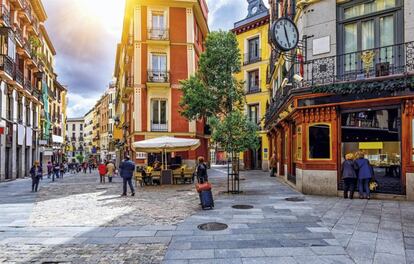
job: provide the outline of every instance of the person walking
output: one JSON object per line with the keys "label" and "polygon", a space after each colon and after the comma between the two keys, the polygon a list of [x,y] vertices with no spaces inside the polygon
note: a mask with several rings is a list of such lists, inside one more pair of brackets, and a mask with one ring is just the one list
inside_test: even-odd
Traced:
{"label": "person walking", "polygon": [[362,199],[370,199],[370,194],[369,183],[371,179],[373,176],[373,171],[372,167],[369,162],[369,160],[364,157],[364,153],[362,152],[358,152],[357,154],[357,158],[355,162],[357,166],[358,174],[358,182],[359,198]]}
{"label": "person walking", "polygon": [[52,161],[48,161],[47,165],[47,169],[48,177],[49,179],[52,175],[53,170],[53,166],[51,162]]}
{"label": "person walking", "polygon": [[55,162],[54,165],[53,169],[54,175],[56,178],[59,178],[60,168],[60,166],[58,162]]}
{"label": "person walking", "polygon": [[107,172],[107,174],[109,182],[110,184],[112,181],[112,177],[114,176],[116,168],[113,162],[114,161],[109,161],[106,166]]}
{"label": "person walking", "polygon": [[93,165],[91,161],[90,161],[88,165],[89,167],[89,173],[91,174],[92,173]]}
{"label": "person walking", "polygon": [[350,153],[345,156],[345,160],[342,165],[342,178],[344,182],[344,199],[348,199],[348,190],[349,192],[349,199],[353,199],[356,183],[357,179],[357,175],[356,170],[357,170],[357,166],[353,159],[354,159],[354,154]]}
{"label": "person walking", "polygon": [[41,166],[38,164],[40,164],[39,161],[35,161],[33,166],[32,167],[30,171],[30,173],[32,180],[32,192],[37,192],[38,190],[39,181],[43,173]]}
{"label": "person walking", "polygon": [[199,183],[202,182],[207,182],[208,180],[207,170],[207,166],[204,161],[204,157],[200,156],[198,159],[197,172],[197,179]]}
{"label": "person walking", "polygon": [[107,172],[107,170],[106,166],[104,162],[100,162],[102,163],[98,166],[98,170],[100,177],[100,183],[105,183],[105,176]]}
{"label": "person walking", "polygon": [[271,170],[270,173],[270,177],[275,177],[275,173],[277,172],[277,162],[276,153],[273,153],[272,157],[271,158],[269,163],[270,169]]}
{"label": "person walking", "polygon": [[61,162],[60,165],[60,178],[63,179],[65,171],[65,167],[63,162]]}
{"label": "person walking", "polygon": [[127,155],[124,160],[120,165],[119,167],[120,171],[120,175],[123,179],[123,191],[122,196],[126,196],[127,194],[127,184],[129,185],[131,192],[131,196],[135,196],[135,191],[132,183],[132,179],[135,169],[135,164],[131,161],[129,156]]}

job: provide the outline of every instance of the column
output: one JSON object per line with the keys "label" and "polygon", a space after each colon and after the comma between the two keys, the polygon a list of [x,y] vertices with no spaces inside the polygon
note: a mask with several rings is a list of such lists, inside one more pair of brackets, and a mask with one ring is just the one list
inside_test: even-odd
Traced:
{"label": "column", "polygon": [[[27,163],[29,168],[31,167],[34,162],[33,152],[33,148],[34,150],[35,146],[33,146],[34,139],[33,137],[33,130],[35,126],[33,120],[33,102],[29,102],[28,106],[27,106],[29,109],[29,124],[26,124],[26,126],[30,126],[31,128],[28,133],[32,133],[32,135],[30,145],[26,150],[27,152],[28,150],[27,156],[28,160],[25,162]],[[28,136],[26,133],[26,137]]]}
{"label": "column", "polygon": [[[11,155],[11,160],[10,158],[11,164],[11,179],[16,179],[17,175],[17,128],[17,124],[13,124],[13,129]],[[17,115],[18,107],[18,95],[16,90],[12,90],[12,100],[13,104],[12,109],[13,110],[12,117],[13,117],[11,121],[17,121],[18,117]]]}
{"label": "column", "polygon": [[20,151],[18,159],[19,159],[19,167],[17,168],[19,173],[19,176],[23,178],[24,177],[26,176],[26,161],[25,157],[26,147],[26,133],[25,129],[27,124],[26,123],[26,100],[27,100],[23,95],[22,98],[21,102],[17,102],[21,104],[21,108],[22,112],[21,115],[22,119],[22,123],[21,123],[24,127],[24,131],[20,131],[24,133],[23,142],[23,143],[20,147]]}
{"label": "column", "polygon": [[[6,96],[5,89],[6,91],[6,86],[5,82],[0,81],[0,106],[1,104],[0,111],[0,126],[5,128],[6,127],[6,123],[3,119],[6,115]],[[4,135],[0,135],[0,181],[1,181],[5,179],[5,169],[6,162],[5,152],[6,154],[5,143],[6,143],[5,136],[6,131],[4,131]]]}

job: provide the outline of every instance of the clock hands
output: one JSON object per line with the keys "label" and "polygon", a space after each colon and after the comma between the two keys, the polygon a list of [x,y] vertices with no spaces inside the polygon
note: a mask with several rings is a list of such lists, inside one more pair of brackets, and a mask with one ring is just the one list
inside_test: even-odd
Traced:
{"label": "clock hands", "polygon": [[287,32],[286,27],[286,25],[284,25],[284,30],[286,38],[288,45],[290,45],[290,43]]}

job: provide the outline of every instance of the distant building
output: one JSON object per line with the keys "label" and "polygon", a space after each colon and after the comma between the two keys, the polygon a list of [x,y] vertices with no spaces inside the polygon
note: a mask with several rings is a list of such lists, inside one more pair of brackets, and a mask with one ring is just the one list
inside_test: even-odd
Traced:
{"label": "distant building", "polygon": [[68,118],[67,121],[67,135],[66,142],[68,142],[66,150],[67,159],[70,161],[74,159],[79,155],[83,156],[85,158],[84,124],[84,118]]}

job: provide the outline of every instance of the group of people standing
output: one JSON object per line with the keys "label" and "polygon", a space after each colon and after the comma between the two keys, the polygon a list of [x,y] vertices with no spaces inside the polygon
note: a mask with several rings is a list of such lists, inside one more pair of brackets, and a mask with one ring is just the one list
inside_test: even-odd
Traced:
{"label": "group of people standing", "polygon": [[107,176],[110,183],[112,182],[112,178],[117,174],[116,165],[115,167],[115,162],[111,160],[109,161],[105,160],[98,166],[98,170],[100,177],[100,183],[105,183],[105,179]]}
{"label": "group of people standing", "polygon": [[374,172],[373,168],[370,164],[369,160],[365,158],[365,154],[360,151],[355,154],[350,153],[345,156],[345,160],[342,165],[342,178],[344,182],[344,199],[348,198],[353,199],[354,194],[356,185],[358,186],[359,196],[360,199],[370,199],[370,182],[374,177]]}

